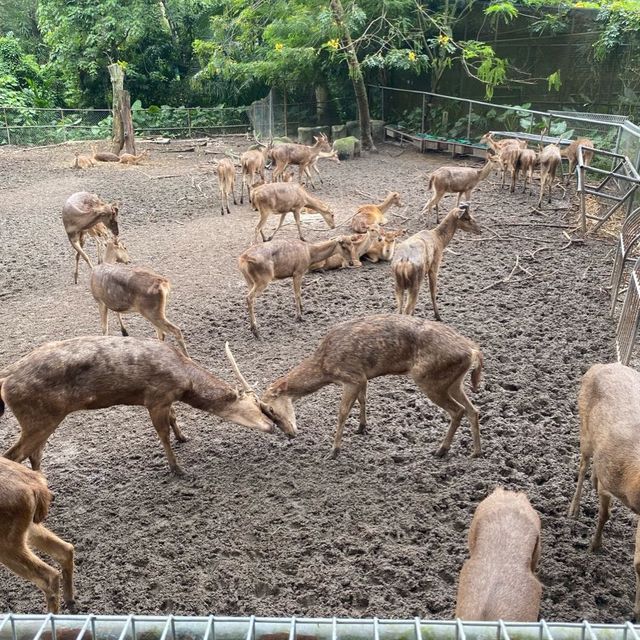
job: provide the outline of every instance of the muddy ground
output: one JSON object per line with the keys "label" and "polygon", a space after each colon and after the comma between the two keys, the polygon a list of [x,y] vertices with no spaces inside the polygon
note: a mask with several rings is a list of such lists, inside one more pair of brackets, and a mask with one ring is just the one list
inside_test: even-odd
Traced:
{"label": "muddy ground", "polygon": [[[145,410],[123,407],[70,415],[48,442],[42,467],[56,496],[47,524],[76,547],[78,605],[81,612],[406,617],[449,618],[454,612],[457,576],[467,553],[466,534],[475,506],[497,485],[525,491],[543,519],[543,544],[539,576],[544,586],[541,616],[555,620],[622,621],[631,614],[635,586],[632,563],[635,521],[630,512],[616,503],[600,555],[587,552],[598,506],[589,483],[578,522],[566,518],[578,461],[577,387],[581,376],[592,363],[613,360],[613,323],[607,318],[608,298],[605,288],[612,263],[612,245],[602,238],[568,248],[558,225],[570,224],[576,212],[573,188],[565,200],[560,188],[544,216],[530,212],[536,198],[500,191],[495,177],[475,190],[472,211],[490,230],[482,238],[455,236],[441,270],[439,299],[443,320],[480,344],[485,356],[485,382],[473,398],[480,410],[484,458],[472,459],[469,427],[465,419],[447,459],[432,454],[446,427],[446,416],[403,378],[381,378],[369,385],[370,435],[357,436],[355,411],[348,424],[341,459],[328,461],[340,391],[332,386],[297,403],[299,438],[258,434],[179,404],[179,419],[190,441],[174,448],[189,478],[173,479]],[[389,263],[307,276],[303,285],[304,323],[295,323],[290,282],[272,283],[257,304],[263,339],[256,342],[249,330],[244,301],[246,289],[235,260],[250,242],[256,215],[246,204],[221,218],[215,184],[204,179],[210,156],[153,147],[151,163],[139,169],[106,164],[80,174],[69,168],[72,148],[0,150],[0,368],[44,342],[100,332],[98,313],[87,287],[88,267],[81,264],[80,284],[72,285],[72,254],[59,216],[66,197],[85,189],[122,202],[120,229],[135,260],[170,277],[174,285],[168,316],[181,326],[193,357],[229,381],[233,378],[222,349],[228,339],[245,374],[260,390],[311,351],[328,328],[342,319],[395,310]],[[356,206],[391,189],[401,193],[408,207],[392,222],[414,232],[434,222],[418,215],[426,196],[425,173],[451,159],[383,145],[379,156],[323,166],[325,182],[317,194],[334,206],[339,222],[349,218]],[[1,568],[0,611],[42,612],[44,598],[30,585]],[[0,451],[17,438],[18,426],[10,410],[0,421]],[[141,318],[129,316],[131,335],[154,336],[153,328]],[[417,314],[432,319],[432,308],[423,290]],[[309,240],[332,236],[322,223],[314,222]],[[516,270],[509,282],[488,288],[511,273],[517,255],[524,270]],[[220,143],[240,151],[248,142],[239,138]],[[295,227],[287,226],[281,235],[295,236]]]}

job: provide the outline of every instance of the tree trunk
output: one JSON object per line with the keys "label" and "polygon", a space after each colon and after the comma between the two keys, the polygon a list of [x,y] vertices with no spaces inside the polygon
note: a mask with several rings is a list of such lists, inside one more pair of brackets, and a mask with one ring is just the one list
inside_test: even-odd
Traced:
{"label": "tree trunk", "polygon": [[316,105],[316,117],[318,125],[325,125],[328,121],[328,91],[326,86],[322,85],[316,85],[315,89]]}
{"label": "tree trunk", "polygon": [[112,85],[112,113],[113,117],[112,134],[112,143],[113,145],[112,152],[118,154],[124,145],[124,133],[122,121],[120,114],[120,96],[123,90],[124,72],[120,65],[115,63],[108,66],[108,69]]}
{"label": "tree trunk", "polygon": [[121,91],[119,107],[120,109],[120,116],[123,128],[124,146],[126,153],[136,155],[135,141],[133,124],[132,123],[130,95],[128,91]]}
{"label": "tree trunk", "polygon": [[377,152],[371,133],[371,121],[366,87],[354,45],[344,18],[344,11],[341,0],[331,0],[330,5],[334,20],[338,27],[346,54],[350,77],[353,83],[355,96],[357,104],[361,128],[362,143],[362,147],[372,152]]}

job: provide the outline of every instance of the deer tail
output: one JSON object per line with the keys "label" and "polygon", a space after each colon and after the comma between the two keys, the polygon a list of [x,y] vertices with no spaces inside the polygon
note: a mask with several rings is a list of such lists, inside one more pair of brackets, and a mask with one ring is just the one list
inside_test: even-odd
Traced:
{"label": "deer tail", "polygon": [[393,264],[393,270],[396,282],[399,287],[404,290],[412,288],[412,283],[415,278],[415,271],[413,266],[410,261],[404,258]]}
{"label": "deer tail", "polygon": [[482,374],[483,368],[483,358],[482,353],[478,350],[474,350],[472,356],[472,364],[473,368],[471,376],[471,387],[474,392],[477,392]]}
{"label": "deer tail", "polygon": [[44,482],[43,483],[39,483],[33,486],[33,491],[35,502],[35,509],[33,517],[33,522],[37,524],[43,521],[47,516],[52,497],[51,493]]}

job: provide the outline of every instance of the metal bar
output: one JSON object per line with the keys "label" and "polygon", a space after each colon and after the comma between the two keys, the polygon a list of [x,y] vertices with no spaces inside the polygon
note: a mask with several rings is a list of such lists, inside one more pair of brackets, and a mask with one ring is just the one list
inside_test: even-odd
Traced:
{"label": "metal bar", "polygon": [[499,619],[501,620],[498,620],[499,629],[500,629],[501,640],[510,640],[510,638],[503,620]]}
{"label": "metal bar", "polygon": [[255,640],[255,616],[252,615],[249,619],[249,628],[247,633],[246,640]]}
{"label": "metal bar", "polygon": [[546,640],[554,640],[554,639],[548,626],[545,620],[541,618],[540,623],[541,631],[543,631],[546,637]]}
{"label": "metal bar", "polygon": [[49,622],[53,620],[53,616],[50,612],[49,614],[47,614],[41,626],[33,638],[33,640],[39,640],[39,639],[44,631]]}
{"label": "metal bar", "polygon": [[5,126],[7,134],[7,144],[11,145],[10,127],[9,129],[7,114],[7,109],[3,108]]}
{"label": "metal bar", "polygon": [[374,617],[373,623],[374,633],[374,640],[380,640],[378,618]]}
{"label": "metal bar", "polygon": [[463,626],[462,621],[458,618],[456,618],[456,639],[459,640],[466,640],[466,635]]}
{"label": "metal bar", "polygon": [[467,140],[471,140],[471,125],[472,109],[472,105],[473,104],[469,103],[468,113],[467,124]]}
{"label": "metal bar", "polygon": [[625,162],[626,161],[622,160],[611,170],[610,174],[605,177],[598,185],[595,189],[600,190],[613,178],[613,176],[616,172],[624,166]]}
{"label": "metal bar", "polygon": [[626,199],[626,196],[616,196],[612,194],[609,194],[597,191],[589,187],[589,188],[585,187],[582,191],[591,195],[597,196],[603,198],[616,201],[617,202],[621,202]]}
{"label": "metal bar", "polygon": [[121,633],[119,636],[118,640],[125,640],[127,633],[129,627],[134,616],[130,615],[129,615],[126,620],[125,624]]}
{"label": "metal bar", "polygon": [[384,106],[384,87],[380,87],[381,97],[381,111],[380,109],[381,115],[381,120],[384,121],[384,113],[385,115]]}
{"label": "metal bar", "polygon": [[583,630],[588,632],[589,634],[590,640],[597,640],[597,637],[594,631],[589,622],[585,620],[583,623]]}
{"label": "metal bar", "polygon": [[332,622],[332,627],[331,640],[337,640],[337,621],[335,617],[333,617]]}
{"label": "metal bar", "polygon": [[634,627],[631,623],[630,621],[627,621],[625,626],[627,627],[633,639],[634,640],[640,640],[640,638],[637,633]]}
{"label": "metal bar", "polygon": [[159,640],[166,640],[168,634],[171,627],[171,623],[173,616],[170,615],[166,622],[162,632]]}
{"label": "metal bar", "polygon": [[203,640],[208,640],[213,639],[214,631],[214,617],[213,615],[209,615],[206,629],[203,638]]}
{"label": "metal bar", "polygon": [[422,633],[421,629],[420,618],[418,617],[417,616],[414,620],[415,636],[415,640],[422,640]]}
{"label": "metal bar", "polygon": [[607,176],[613,177],[627,182],[631,182],[640,183],[640,177],[634,177],[622,174],[615,173],[590,166],[584,166],[590,172],[596,173]]}
{"label": "metal bar", "polygon": [[292,616],[291,620],[291,624],[289,634],[289,639],[287,640],[295,640],[296,634],[296,620],[295,616]]}

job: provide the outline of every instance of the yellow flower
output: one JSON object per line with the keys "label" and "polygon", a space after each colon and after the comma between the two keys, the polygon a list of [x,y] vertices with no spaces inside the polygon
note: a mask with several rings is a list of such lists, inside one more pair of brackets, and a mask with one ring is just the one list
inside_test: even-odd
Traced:
{"label": "yellow flower", "polygon": [[281,43],[276,43],[275,46],[275,50],[278,51],[282,51],[284,47],[285,46]]}
{"label": "yellow flower", "polygon": [[439,35],[438,38],[438,43],[443,46],[444,46],[449,43],[450,39],[451,38],[447,35]]}
{"label": "yellow flower", "polygon": [[417,57],[415,53],[416,52],[410,51],[408,54],[408,59],[412,62],[416,61]]}
{"label": "yellow flower", "polygon": [[328,47],[336,51],[339,47],[339,43],[338,39],[331,39],[326,43]]}

